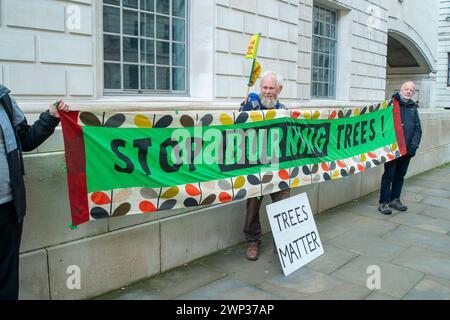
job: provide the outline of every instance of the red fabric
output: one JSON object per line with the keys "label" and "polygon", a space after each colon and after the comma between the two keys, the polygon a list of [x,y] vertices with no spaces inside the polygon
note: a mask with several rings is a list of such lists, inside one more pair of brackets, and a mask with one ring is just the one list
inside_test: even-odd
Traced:
{"label": "red fabric", "polygon": [[76,226],[89,220],[89,212],[86,180],[85,149],[82,127],[77,122],[79,111],[71,111],[66,113],[60,113],[61,122],[64,139],[66,161],[68,182],[69,196],[71,207],[72,221],[72,225]]}
{"label": "red fabric", "polygon": [[407,154],[407,152],[402,123],[399,101],[396,99],[393,100],[394,107],[393,109],[394,127],[395,131],[397,140],[397,144],[399,149],[402,156]]}

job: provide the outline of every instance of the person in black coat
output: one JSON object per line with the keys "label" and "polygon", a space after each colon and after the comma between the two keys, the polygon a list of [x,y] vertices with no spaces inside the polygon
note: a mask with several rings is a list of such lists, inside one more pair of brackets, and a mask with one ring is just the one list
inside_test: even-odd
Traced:
{"label": "person in black coat", "polygon": [[422,134],[417,102],[411,100],[415,92],[415,85],[411,80],[402,84],[400,91],[391,97],[399,101],[400,111],[403,131],[407,150],[407,154],[384,164],[384,173],[382,177],[381,184],[379,204],[378,210],[384,214],[391,214],[393,209],[401,211],[406,211],[408,207],[400,201],[401,192],[404,180],[411,158],[414,157],[419,146]]}
{"label": "person in black coat", "polygon": [[23,178],[24,172],[22,151],[31,151],[45,141],[54,131],[60,120],[58,110],[68,112],[69,106],[61,101],[56,106],[56,103],[49,106],[49,110],[41,114],[38,120],[32,126],[28,125],[25,116],[18,106],[14,98],[9,95],[10,90],[0,84],[0,300],[17,300],[19,285],[19,253],[23,222],[26,209],[25,187]]}

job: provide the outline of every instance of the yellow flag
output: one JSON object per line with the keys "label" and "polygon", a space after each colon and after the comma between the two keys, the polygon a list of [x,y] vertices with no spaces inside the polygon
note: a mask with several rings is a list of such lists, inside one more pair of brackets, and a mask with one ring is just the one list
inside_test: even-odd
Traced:
{"label": "yellow flag", "polygon": [[249,80],[248,86],[253,86],[255,83],[260,74],[262,69],[260,64],[255,60],[254,63],[250,79]]}
{"label": "yellow flag", "polygon": [[245,58],[248,59],[255,59],[257,54],[258,46],[259,42],[260,34],[254,34],[251,39],[247,48],[247,52]]}

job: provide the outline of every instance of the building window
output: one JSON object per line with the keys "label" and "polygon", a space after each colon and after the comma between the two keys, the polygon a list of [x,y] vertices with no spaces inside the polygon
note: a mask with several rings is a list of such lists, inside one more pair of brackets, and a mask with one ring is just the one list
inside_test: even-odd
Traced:
{"label": "building window", "polygon": [[336,79],[336,48],[337,44],[336,37],[336,27],[337,13],[335,11],[315,5],[314,4],[313,13],[312,55],[312,67],[311,96],[314,98],[335,98]]}
{"label": "building window", "polygon": [[450,88],[450,53],[448,53],[448,67],[447,82],[447,86],[449,86]]}
{"label": "building window", "polygon": [[104,64],[104,85],[105,93],[170,93],[187,93],[187,1],[183,0],[103,0],[103,42]]}

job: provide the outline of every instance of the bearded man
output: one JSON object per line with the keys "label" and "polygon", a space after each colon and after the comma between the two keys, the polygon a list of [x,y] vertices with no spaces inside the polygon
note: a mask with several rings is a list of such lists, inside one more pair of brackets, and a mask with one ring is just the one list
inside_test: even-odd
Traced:
{"label": "bearded man", "polygon": [[[283,88],[282,84],[283,78],[277,73],[273,71],[267,71],[261,76],[260,89],[260,94],[252,93],[249,96],[247,100],[242,103],[239,111],[248,111],[274,109],[287,109],[284,105],[279,102],[278,97]],[[259,255],[260,240],[261,234],[261,228],[259,212],[263,197],[255,197],[247,199],[246,211],[246,215],[244,227],[244,233],[247,241],[246,250],[246,258],[253,261],[258,259]],[[270,194],[273,202],[276,202],[288,198],[290,195],[290,189],[284,189]],[[274,244],[274,253],[276,253],[275,242]]]}

